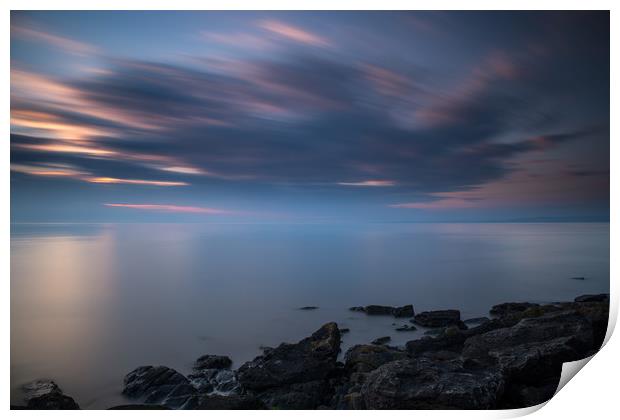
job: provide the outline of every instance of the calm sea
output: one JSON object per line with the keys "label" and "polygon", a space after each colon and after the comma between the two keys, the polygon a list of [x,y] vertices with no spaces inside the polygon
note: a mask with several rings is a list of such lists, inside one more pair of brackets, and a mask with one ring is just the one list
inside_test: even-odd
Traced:
{"label": "calm sea", "polygon": [[[230,355],[237,366],[261,353],[259,347],[300,340],[330,320],[352,330],[344,337],[343,348],[390,334],[396,346],[418,337],[425,331],[395,332],[394,327],[408,322],[387,317],[371,317],[348,311],[349,306],[373,304],[397,305],[414,304],[415,310],[460,309],[464,318],[484,316],[492,305],[507,301],[549,302],[572,299],[579,294],[609,292],[609,224],[360,224],[332,225],[66,224],[11,225],[11,400],[19,404],[21,384],[39,378],[52,378],[84,408],[104,408],[125,402],[120,394],[124,375],[139,365],[163,364],[189,374],[193,360],[205,353]],[[315,311],[300,311],[301,306],[319,306]]]}

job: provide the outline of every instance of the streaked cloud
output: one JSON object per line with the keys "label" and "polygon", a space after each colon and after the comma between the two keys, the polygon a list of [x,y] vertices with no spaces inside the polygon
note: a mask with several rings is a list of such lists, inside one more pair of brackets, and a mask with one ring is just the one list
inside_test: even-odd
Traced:
{"label": "streaked cloud", "polygon": [[205,207],[188,206],[164,204],[139,204],[117,203],[105,203],[104,205],[108,207],[123,208],[138,210],[172,213],[180,213],[203,214],[217,215],[230,214],[235,212],[227,210]]}
{"label": "streaked cloud", "polygon": [[282,38],[304,44],[315,46],[319,46],[323,47],[331,44],[324,38],[320,36],[298,27],[282,22],[275,20],[264,20],[259,22],[259,26],[263,29]]}
{"label": "streaked cloud", "polygon": [[98,48],[90,44],[72,39],[48,32],[43,31],[32,27],[15,25],[11,25],[11,37],[14,37],[36,42],[40,42],[56,48],[58,48],[68,53],[79,55],[90,55],[98,52]]}
{"label": "streaked cloud", "polygon": [[171,181],[159,181],[149,180],[131,179],[127,179],[108,177],[88,177],[83,179],[89,183],[106,184],[123,184],[142,185],[165,186],[185,186],[190,184],[185,182]]}
{"label": "streaked cloud", "polygon": [[366,181],[348,182],[339,182],[338,185],[346,186],[365,187],[391,187],[396,185],[396,182],[389,180],[364,180]]}

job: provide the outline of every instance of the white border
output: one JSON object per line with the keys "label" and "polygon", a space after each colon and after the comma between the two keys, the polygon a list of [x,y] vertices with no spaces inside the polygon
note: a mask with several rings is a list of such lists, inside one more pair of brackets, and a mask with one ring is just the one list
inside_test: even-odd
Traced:
{"label": "white border", "polygon": [[[0,264],[4,289],[2,310],[3,344],[0,348],[4,362],[2,366],[0,394],[4,403],[3,410],[8,410],[10,402],[10,241],[10,179],[9,175],[10,159],[9,127],[10,109],[10,15],[9,10],[137,10],[146,9],[169,10],[230,10],[234,9],[249,10],[351,10],[355,9],[372,10],[485,10],[549,10],[611,10],[611,76],[611,116],[617,108],[618,84],[613,85],[618,68],[617,27],[619,20],[613,7],[617,2],[596,0],[582,1],[571,0],[559,1],[532,0],[510,1],[461,1],[437,0],[432,2],[383,0],[379,1],[358,0],[352,1],[298,0],[294,1],[272,0],[231,0],[224,2],[181,0],[120,0],[94,1],[58,0],[53,2],[42,0],[9,1],[2,2],[8,6],[2,17],[2,69],[4,73],[3,96],[5,106],[4,141],[2,145],[2,167],[0,189],[3,199],[1,232],[3,237]],[[602,350],[574,380],[569,382],[549,403],[530,409],[498,411],[405,411],[380,413],[393,419],[428,418],[440,418],[478,419],[485,418],[511,418],[533,413],[532,418],[609,418],[617,411],[615,386],[620,364],[616,356],[620,354],[619,340],[612,337]],[[266,419],[295,417],[305,419],[320,415],[329,418],[344,418],[368,419],[377,415],[369,411],[363,412],[308,411],[302,412],[279,411],[259,412],[139,412],[123,411],[52,412],[10,411],[9,416],[26,419],[35,418],[57,419],[90,417],[95,418],[111,417],[118,418],[169,418],[173,416],[188,418],[224,418],[247,418]],[[618,225],[611,220],[611,287],[612,295],[610,324],[615,325],[618,310],[617,285],[618,270],[615,262],[618,255]],[[611,215],[620,214],[618,199],[619,171],[611,170]],[[613,163],[618,161],[618,146],[612,142],[610,148]],[[617,123],[611,118],[611,139],[617,138]]]}

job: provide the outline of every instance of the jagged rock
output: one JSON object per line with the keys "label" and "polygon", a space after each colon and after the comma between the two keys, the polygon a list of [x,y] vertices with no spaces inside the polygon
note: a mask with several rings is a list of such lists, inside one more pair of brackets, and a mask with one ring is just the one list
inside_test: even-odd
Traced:
{"label": "jagged rock", "polygon": [[582,295],[575,298],[574,302],[580,303],[593,302],[609,302],[609,294],[603,294],[591,295],[585,294],[587,295]]}
{"label": "jagged rock", "polygon": [[385,337],[380,337],[376,339],[371,342],[374,345],[382,345],[387,343],[392,340],[390,336],[383,336]]}
{"label": "jagged rock", "polygon": [[169,408],[161,405],[151,404],[128,404],[124,405],[121,405],[108,408],[108,410],[169,410]]}
{"label": "jagged rock", "polygon": [[364,307],[359,306],[348,308],[352,311],[363,312],[369,315],[391,315],[398,318],[403,317],[413,317],[415,313],[414,310],[413,305],[407,305],[400,307],[395,307],[379,305],[369,305]]}
{"label": "jagged rock", "polygon": [[501,375],[493,371],[474,371],[465,369],[459,360],[440,362],[426,358],[421,358],[399,360],[385,364],[370,373],[360,391],[367,409],[489,409],[495,407],[503,389],[504,383]]}
{"label": "jagged rock", "polygon": [[393,361],[403,359],[407,357],[407,353],[401,350],[379,345],[355,345],[348,350],[345,355],[345,369],[349,372],[356,372],[358,373],[369,372],[376,369],[382,365]]}
{"label": "jagged rock", "polygon": [[357,410],[365,409],[364,400],[360,392],[354,392],[344,395],[343,399],[344,409]]}
{"label": "jagged rock", "polygon": [[323,380],[316,380],[307,382],[291,384],[284,387],[274,388],[261,392],[258,396],[265,405],[271,409],[314,409],[321,405],[324,400],[329,399],[330,389],[329,384]]}
{"label": "jagged rock", "polygon": [[201,393],[210,393],[212,392],[225,395],[234,394],[239,390],[240,385],[237,379],[235,372],[229,369],[206,369],[202,370],[196,370],[191,374],[187,376],[193,386]]}
{"label": "jagged rock", "polygon": [[436,311],[428,311],[417,314],[414,318],[416,324],[423,326],[423,327],[434,328],[446,327],[452,325],[458,325],[464,327],[464,325],[460,319],[460,311],[456,310],[440,310]]}
{"label": "jagged rock", "polygon": [[336,323],[328,323],[323,326],[310,337],[306,338],[295,344],[288,344],[284,343],[270,351],[241,366],[237,373],[239,382],[246,389],[256,391],[326,378],[336,367],[336,359],[340,349],[340,333]]}
{"label": "jagged rock", "polygon": [[468,338],[464,343],[463,352],[464,359],[484,365],[495,362],[507,379],[535,384],[544,379],[558,374],[561,368],[562,363],[582,358],[591,347],[593,342],[592,327],[586,318],[574,311],[553,312],[536,318],[527,318],[522,320],[514,326],[495,330]]}
{"label": "jagged rock", "polygon": [[493,306],[489,312],[490,314],[501,317],[512,314],[525,311],[527,309],[540,306],[540,305],[532,303],[526,302],[511,302],[509,303],[504,303]]}
{"label": "jagged rock", "polygon": [[71,397],[64,394],[60,388],[54,381],[48,380],[37,380],[21,386],[24,392],[26,403],[26,409],[35,410],[75,410],[79,409],[79,405]]}
{"label": "jagged rock", "polygon": [[187,400],[197,392],[196,388],[192,386],[189,380],[184,376],[173,369],[163,366],[142,366],[129,373],[124,380],[124,385],[123,394],[132,398],[144,398],[144,402],[148,404],[159,404],[174,408],[178,408],[184,405]]}
{"label": "jagged rock", "polygon": [[211,369],[224,369],[229,368],[232,364],[232,360],[228,356],[212,355],[204,355],[199,358],[195,361],[194,369],[198,370]]}

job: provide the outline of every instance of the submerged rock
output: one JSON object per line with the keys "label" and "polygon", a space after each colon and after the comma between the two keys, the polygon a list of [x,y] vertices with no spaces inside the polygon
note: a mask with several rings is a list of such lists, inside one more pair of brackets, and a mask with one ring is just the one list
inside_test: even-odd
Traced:
{"label": "submerged rock", "polygon": [[305,307],[301,307],[298,309],[303,310],[315,310],[319,308],[316,306],[303,306]]}
{"label": "submerged rock", "polygon": [[414,310],[413,305],[406,305],[401,307],[397,307],[378,305],[369,305],[364,307],[360,306],[352,307],[348,310],[359,312],[363,312],[369,315],[389,315],[393,316],[397,318],[406,317],[413,317],[415,314]]}
{"label": "submerged rock", "polygon": [[490,314],[501,317],[524,311],[530,308],[535,308],[541,305],[527,302],[510,302],[508,303],[504,303],[493,306],[489,312]]}
{"label": "submerged rock", "polygon": [[574,302],[580,303],[595,302],[609,302],[609,294],[598,294],[596,295],[583,295],[579,296],[574,299]]}
{"label": "submerged rock", "polygon": [[477,318],[472,318],[462,321],[467,325],[471,325],[482,324],[490,321],[491,320],[487,317],[479,317]]}
{"label": "submerged rock", "polygon": [[394,329],[397,331],[402,332],[412,331],[416,331],[418,329],[413,325],[402,325]]}
{"label": "submerged rock", "polygon": [[382,345],[387,343],[392,340],[390,336],[385,336],[376,339],[371,342],[374,345]]}
{"label": "submerged rock", "polygon": [[417,314],[414,318],[416,324],[426,327],[431,328],[448,327],[446,326],[455,325],[464,326],[460,319],[460,311],[456,310],[439,310],[435,311],[428,311]]}
{"label": "submerged rock", "polygon": [[80,408],[73,398],[64,394],[58,385],[54,381],[48,380],[37,380],[21,386],[25,394],[26,406],[23,408],[34,410],[76,410]]}

